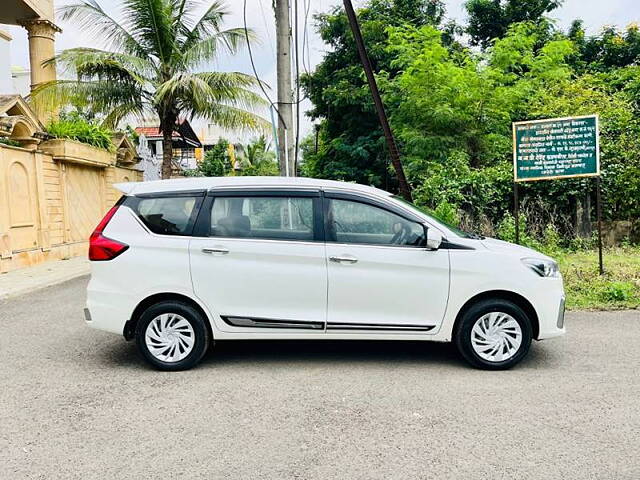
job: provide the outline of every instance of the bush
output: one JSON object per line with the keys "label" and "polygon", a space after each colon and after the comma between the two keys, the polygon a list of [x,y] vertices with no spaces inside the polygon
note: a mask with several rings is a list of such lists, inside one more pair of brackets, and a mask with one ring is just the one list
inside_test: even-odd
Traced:
{"label": "bush", "polygon": [[634,294],[634,285],[630,282],[613,281],[609,283],[601,292],[601,296],[604,301],[611,302],[625,302],[630,300]]}
{"label": "bush", "polygon": [[609,309],[640,308],[640,250],[636,246],[627,248],[612,248],[604,250],[604,257],[605,275],[598,275],[598,254],[596,250],[582,250],[573,252],[563,251],[556,252],[554,257],[559,263],[564,280],[567,299],[567,307],[572,310],[579,309]]}
{"label": "bush", "polygon": [[21,144],[18,142],[14,140],[4,137],[0,137],[0,144],[2,144],[10,146],[21,147]]}
{"label": "bush", "polygon": [[[513,243],[516,243],[515,221],[512,215],[506,215],[498,225],[496,230],[496,234],[499,239]],[[519,220],[520,235],[519,244],[537,250],[543,250],[543,244],[539,241],[527,233],[526,222],[525,216],[521,214]]]}
{"label": "bush", "polygon": [[66,115],[61,115],[59,119],[51,121],[46,129],[48,133],[58,138],[70,139],[113,152],[115,147],[112,141],[112,131],[95,123],[86,120],[75,114],[68,114]]}
{"label": "bush", "polygon": [[458,214],[457,207],[449,202],[444,201],[439,204],[433,211],[434,216],[447,224],[457,226],[460,222],[460,218]]}

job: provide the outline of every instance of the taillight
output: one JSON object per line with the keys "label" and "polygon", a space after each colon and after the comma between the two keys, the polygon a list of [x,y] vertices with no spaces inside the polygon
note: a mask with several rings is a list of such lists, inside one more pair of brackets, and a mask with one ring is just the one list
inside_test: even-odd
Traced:
{"label": "taillight", "polygon": [[90,237],[89,254],[89,260],[94,261],[106,261],[114,259],[128,249],[128,245],[106,237],[102,234],[104,229],[107,225],[118,209],[119,205],[116,205],[110,209],[98,225]]}

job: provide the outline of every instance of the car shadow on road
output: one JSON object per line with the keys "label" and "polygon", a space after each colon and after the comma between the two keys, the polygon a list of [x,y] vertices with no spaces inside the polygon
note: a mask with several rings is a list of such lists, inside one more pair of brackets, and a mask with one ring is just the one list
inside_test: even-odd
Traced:
{"label": "car shadow on road", "polygon": [[[435,368],[470,368],[461,357],[453,344],[416,341],[328,340],[234,340],[216,342],[214,347],[203,358],[199,368],[221,368],[235,366],[248,366],[263,367],[299,364],[306,365],[340,364],[344,366],[399,364]],[[142,369],[149,368],[138,353],[134,342],[117,342],[110,344],[106,344],[100,349],[101,363],[106,366]],[[546,350],[544,346],[534,342],[528,355],[517,368],[553,368],[557,363],[558,358],[554,353]]]}
{"label": "car shadow on road", "polygon": [[342,363],[346,364],[386,362],[403,363],[422,363],[427,362],[435,364],[461,365],[462,362],[451,344],[431,343],[416,341],[389,341],[321,340],[271,340],[267,341],[229,341],[217,342],[214,348],[203,360],[204,365],[212,364],[217,365],[245,363],[269,363],[273,364],[292,363],[316,364],[327,363]]}

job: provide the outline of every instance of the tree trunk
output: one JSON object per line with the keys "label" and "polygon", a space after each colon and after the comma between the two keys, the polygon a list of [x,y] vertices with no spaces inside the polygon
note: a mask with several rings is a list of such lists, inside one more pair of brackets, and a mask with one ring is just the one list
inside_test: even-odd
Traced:
{"label": "tree trunk", "polygon": [[173,154],[172,139],[172,130],[165,130],[163,133],[163,149],[162,172],[162,179],[167,179],[171,178],[172,172],[172,158]]}

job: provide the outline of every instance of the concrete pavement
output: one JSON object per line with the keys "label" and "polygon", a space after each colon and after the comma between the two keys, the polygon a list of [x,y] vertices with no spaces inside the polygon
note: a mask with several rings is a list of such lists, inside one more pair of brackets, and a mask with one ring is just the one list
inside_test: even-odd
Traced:
{"label": "concrete pavement", "polygon": [[518,368],[505,372],[487,372],[469,369],[451,346],[416,342],[220,342],[195,371],[166,373],[150,370],[136,352],[135,345],[117,336],[85,328],[82,318],[86,277],[31,294],[0,302],[0,479],[89,479],[172,478],[233,479],[599,479],[634,480],[640,478],[640,312],[569,313],[567,337],[534,344],[529,357]]}
{"label": "concrete pavement", "polygon": [[34,292],[40,289],[59,284],[90,273],[90,261],[84,256],[65,260],[55,261],[43,263],[35,266],[12,271],[7,273],[0,274],[0,300]]}

